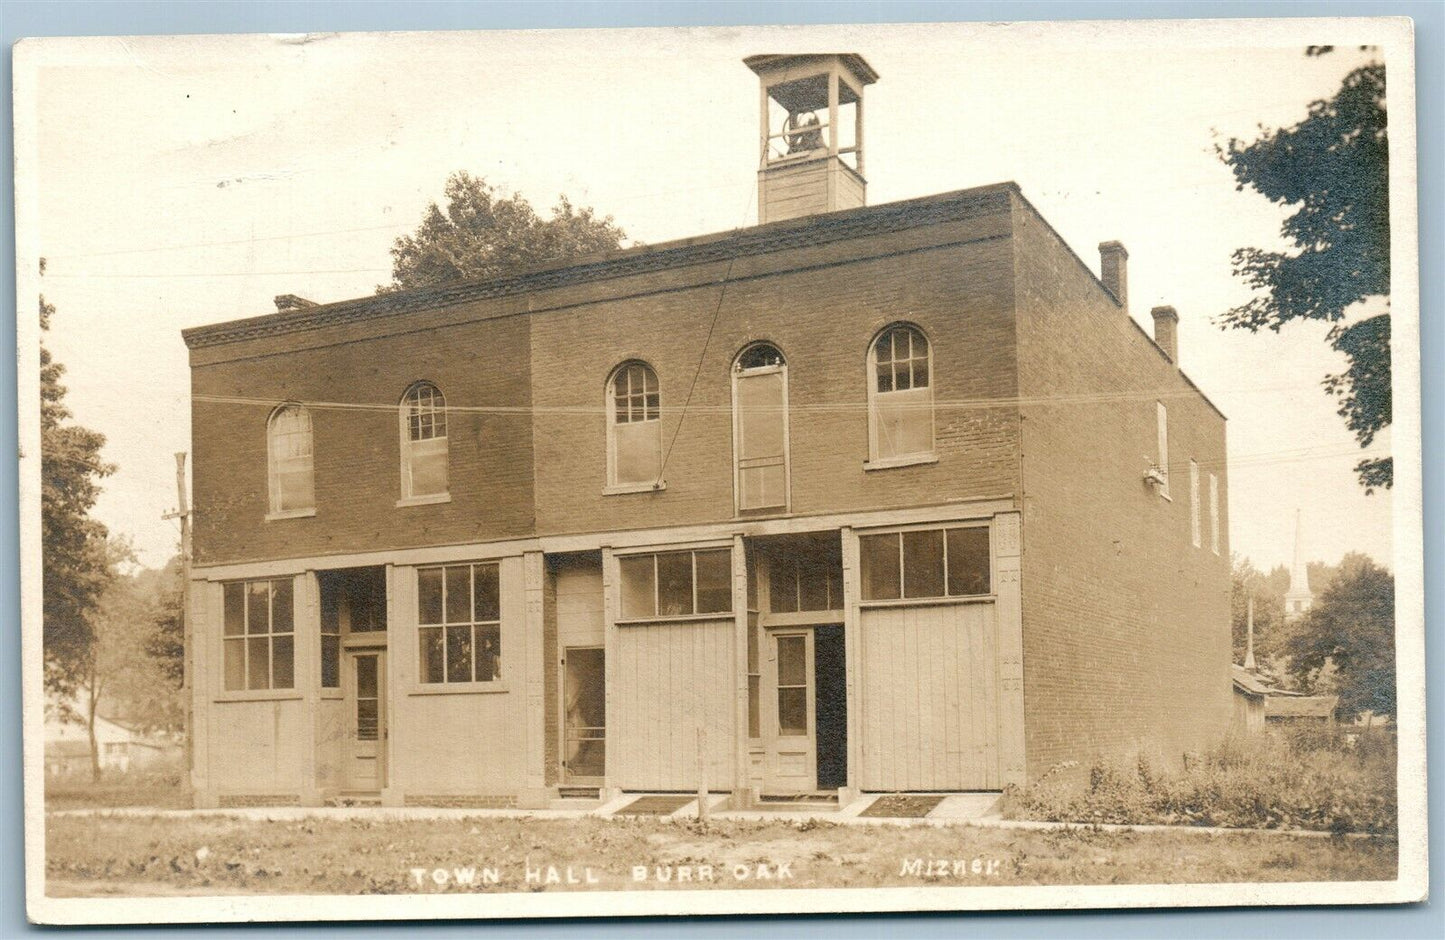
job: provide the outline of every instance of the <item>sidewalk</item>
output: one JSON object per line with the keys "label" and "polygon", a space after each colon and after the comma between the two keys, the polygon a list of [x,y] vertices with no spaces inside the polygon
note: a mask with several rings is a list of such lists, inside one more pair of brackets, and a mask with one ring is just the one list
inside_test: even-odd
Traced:
{"label": "sidewalk", "polygon": [[[714,821],[815,823],[856,826],[930,827],[939,828],[955,826],[1039,831],[1060,830],[1149,833],[1188,832],[1211,836],[1249,834],[1305,838],[1341,838],[1329,831],[1233,828],[1148,824],[1129,825],[1004,819],[999,813],[997,794],[949,794],[923,816],[862,816],[883,796],[870,794],[837,809],[788,808],[721,809],[727,798],[721,795],[711,797],[708,818]],[[537,810],[421,807],[260,807],[209,809],[166,809],[133,807],[60,810],[48,816],[165,818],[186,819],[214,817],[263,822],[293,822],[303,820],[457,820],[474,818],[533,819],[567,819],[596,818],[692,820],[697,818],[697,799],[692,799],[670,814],[631,815],[623,811],[643,795],[629,793],[594,808]],[[1355,839],[1380,838],[1367,833],[1347,833],[1341,837]]]}

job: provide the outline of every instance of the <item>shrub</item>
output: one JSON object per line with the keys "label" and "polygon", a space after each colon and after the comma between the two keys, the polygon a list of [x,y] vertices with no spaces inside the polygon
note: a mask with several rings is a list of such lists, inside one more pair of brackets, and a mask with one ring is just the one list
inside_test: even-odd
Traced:
{"label": "shrub", "polygon": [[1142,753],[1134,762],[1095,761],[1086,774],[1063,774],[1064,765],[1058,765],[1029,786],[1006,791],[1003,812],[1010,818],[1125,824],[1174,824],[1250,828],[1281,828],[1393,834],[1397,831],[1395,739],[1391,731],[1374,731],[1358,737],[1344,729],[1306,726],[1253,735],[1231,735],[1203,754],[1192,755],[1178,772],[1162,772]]}

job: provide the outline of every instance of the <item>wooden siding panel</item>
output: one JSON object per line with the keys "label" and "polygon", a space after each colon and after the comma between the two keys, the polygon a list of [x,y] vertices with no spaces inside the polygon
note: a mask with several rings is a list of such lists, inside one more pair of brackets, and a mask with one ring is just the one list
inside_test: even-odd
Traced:
{"label": "wooden siding panel", "polygon": [[999,782],[997,737],[999,719],[996,672],[995,613],[992,603],[864,609],[861,616],[864,765],[860,778],[865,790],[956,790],[997,789]]}
{"label": "wooden siding panel", "polygon": [[697,788],[697,735],[700,726],[706,731],[705,775],[710,789],[727,790],[732,788],[733,716],[732,675],[724,664],[732,661],[734,622],[731,618],[717,621],[653,624],[618,628],[616,650],[620,675],[632,679],[616,692],[618,733],[609,743],[609,777],[624,790],[691,790]]}

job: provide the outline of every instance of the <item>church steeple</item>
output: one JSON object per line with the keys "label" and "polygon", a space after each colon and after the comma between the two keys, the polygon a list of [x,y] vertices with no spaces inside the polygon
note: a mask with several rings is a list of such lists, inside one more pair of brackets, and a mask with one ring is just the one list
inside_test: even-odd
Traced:
{"label": "church steeple", "polygon": [[1301,544],[1301,531],[1300,510],[1297,509],[1293,562],[1289,589],[1285,596],[1285,618],[1287,622],[1295,620],[1303,616],[1312,606],[1313,596],[1309,587],[1307,567],[1303,559]]}

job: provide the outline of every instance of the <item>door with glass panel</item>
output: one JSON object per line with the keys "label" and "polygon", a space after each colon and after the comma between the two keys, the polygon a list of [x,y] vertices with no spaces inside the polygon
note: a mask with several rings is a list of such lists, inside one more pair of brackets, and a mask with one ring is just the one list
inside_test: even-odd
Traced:
{"label": "door with glass panel", "polygon": [[571,784],[594,785],[600,786],[605,775],[605,653],[602,647],[569,647],[564,650],[562,691],[563,743],[562,765],[566,781]]}
{"label": "door with glass panel", "polygon": [[344,698],[347,711],[347,731],[346,788],[355,791],[378,791],[386,787],[386,713],[383,691],[385,687],[385,653],[381,649],[348,650],[343,675]]}
{"label": "door with glass panel", "polygon": [[769,666],[770,705],[764,718],[767,741],[765,792],[772,794],[806,793],[816,790],[815,715],[812,630],[802,632],[774,633],[769,638]]}

